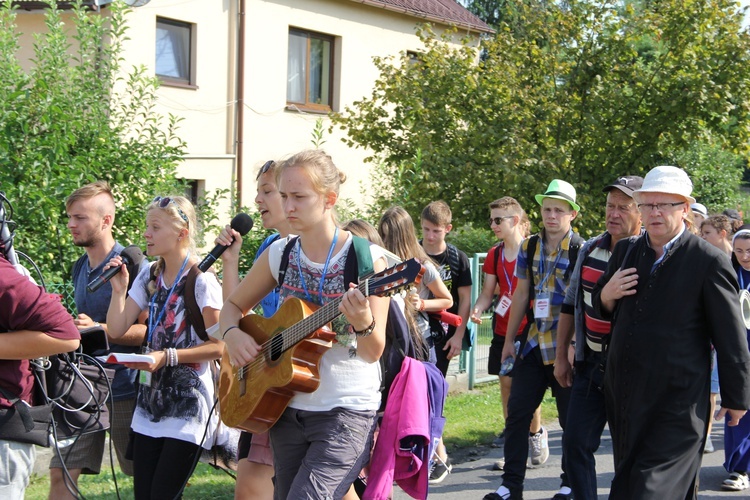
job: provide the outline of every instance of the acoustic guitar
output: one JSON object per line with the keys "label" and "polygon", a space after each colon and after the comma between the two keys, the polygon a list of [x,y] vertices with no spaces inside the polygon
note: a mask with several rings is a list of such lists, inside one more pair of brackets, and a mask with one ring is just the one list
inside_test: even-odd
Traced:
{"label": "acoustic guitar", "polygon": [[[321,357],[332,345],[335,335],[328,324],[341,315],[339,308],[341,297],[319,307],[294,297],[285,300],[277,312],[270,319],[254,314],[245,316],[238,324],[241,330],[252,337],[261,347],[258,356],[245,366],[235,367],[231,366],[226,348],[222,356],[219,385],[220,413],[224,424],[256,433],[265,432],[275,424],[296,392],[311,393],[319,387],[319,365]],[[424,272],[422,265],[415,259],[411,259],[362,280],[357,288],[365,295],[386,296],[391,295],[414,283],[419,283]]]}

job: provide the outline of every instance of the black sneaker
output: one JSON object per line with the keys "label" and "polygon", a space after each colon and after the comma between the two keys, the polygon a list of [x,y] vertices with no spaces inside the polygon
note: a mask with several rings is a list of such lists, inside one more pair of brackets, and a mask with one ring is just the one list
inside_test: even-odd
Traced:
{"label": "black sneaker", "polygon": [[496,448],[500,448],[504,447],[505,435],[505,428],[493,441],[491,444],[491,447]]}
{"label": "black sneaker", "polygon": [[432,484],[437,484],[442,482],[448,475],[452,470],[452,466],[449,457],[443,462],[436,454],[432,469],[430,470],[429,483]]}

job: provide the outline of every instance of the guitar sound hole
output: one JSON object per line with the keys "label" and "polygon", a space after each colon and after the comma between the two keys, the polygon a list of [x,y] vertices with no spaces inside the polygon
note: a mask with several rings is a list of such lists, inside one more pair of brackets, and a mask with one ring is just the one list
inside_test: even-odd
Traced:
{"label": "guitar sound hole", "polygon": [[277,335],[272,338],[271,343],[270,353],[269,353],[271,361],[276,361],[280,358],[283,353],[283,339],[281,335]]}

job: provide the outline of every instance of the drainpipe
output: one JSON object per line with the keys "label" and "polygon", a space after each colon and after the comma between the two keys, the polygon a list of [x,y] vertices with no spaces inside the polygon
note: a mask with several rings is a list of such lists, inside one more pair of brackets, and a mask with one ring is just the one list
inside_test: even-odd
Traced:
{"label": "drainpipe", "polygon": [[245,42],[246,20],[245,12],[246,4],[246,0],[239,0],[239,16],[237,61],[237,126],[236,149],[236,179],[237,183],[236,198],[236,207],[238,212],[242,204],[243,182],[244,129],[244,104]]}

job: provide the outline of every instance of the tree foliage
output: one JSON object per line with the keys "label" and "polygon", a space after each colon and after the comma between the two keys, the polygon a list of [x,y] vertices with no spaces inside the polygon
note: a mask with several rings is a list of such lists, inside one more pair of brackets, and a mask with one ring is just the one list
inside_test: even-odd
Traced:
{"label": "tree foliage", "polygon": [[66,227],[64,200],[76,188],[96,180],[108,180],[113,187],[118,209],[114,228],[116,238],[123,243],[140,243],[145,208],[155,194],[183,193],[185,189],[175,175],[175,170],[184,153],[185,144],[176,135],[177,120],[174,116],[162,117],[154,110],[158,81],[141,66],[123,72],[122,46],[126,33],[125,12],[119,1],[112,4],[108,16],[89,12],[77,5],[67,23],[53,4],[45,11],[46,31],[35,36],[33,60],[31,70],[24,70],[18,58],[20,39],[15,12],[6,1],[0,12],[0,186],[14,205],[17,226],[15,246],[31,256],[40,266],[46,278],[55,280],[68,279],[70,266],[81,252],[73,244]]}
{"label": "tree foliage", "polygon": [[[620,175],[642,175],[656,164],[675,164],[700,173],[695,194],[724,203],[723,197],[711,190],[720,186],[731,199],[726,187],[704,180],[714,172],[697,156],[687,154],[700,145],[735,159],[723,162],[718,174],[732,180],[742,173],[736,155],[747,153],[748,123],[750,36],[740,29],[742,18],[733,0],[661,0],[634,3],[606,1],[572,0],[564,2],[538,1],[496,3],[513,6],[512,16],[498,16],[496,37],[483,42],[481,58],[468,40],[459,46],[448,42],[452,32],[438,37],[427,26],[418,33],[425,45],[417,64],[408,64],[408,57],[374,59],[380,74],[371,95],[346,108],[334,121],[347,132],[347,144],[369,148],[381,174],[373,184],[378,208],[398,199],[414,215],[429,200],[444,199],[451,204],[456,222],[484,222],[488,202],[503,195],[515,196],[533,217],[538,209],[533,199],[554,177],[567,180],[577,187],[583,211],[578,223],[584,235],[602,230],[604,186]],[[402,195],[407,189],[411,196],[405,202]],[[726,177],[724,169],[736,169]]]}

